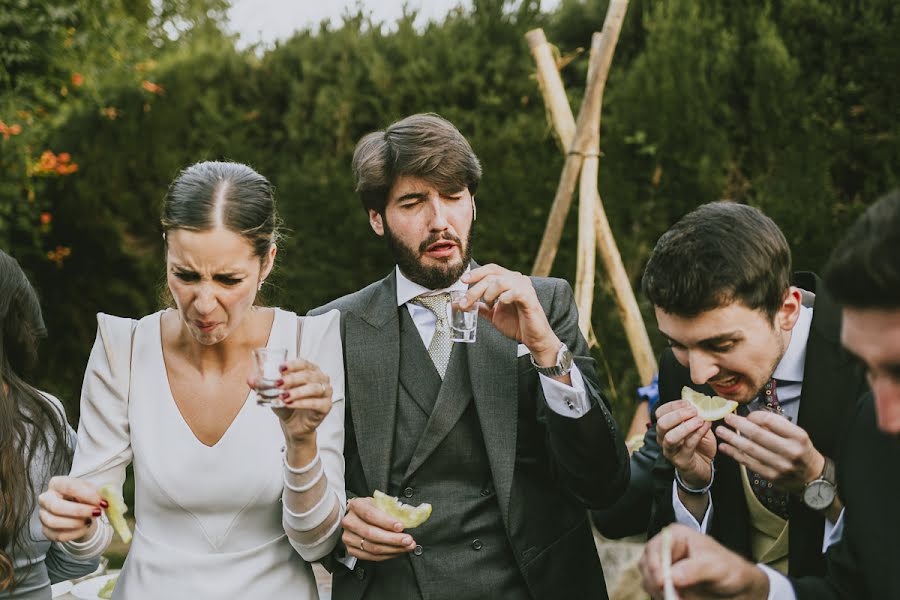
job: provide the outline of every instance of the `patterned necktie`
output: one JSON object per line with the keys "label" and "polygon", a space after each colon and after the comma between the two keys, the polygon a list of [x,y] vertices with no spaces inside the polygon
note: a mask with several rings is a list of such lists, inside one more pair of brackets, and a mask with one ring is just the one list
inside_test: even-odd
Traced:
{"label": "patterned necktie", "polygon": [[[780,491],[774,487],[772,482],[767,480],[754,471],[747,469],[748,477],[752,488],[759,501],[770,511],[784,519],[788,520],[788,493]],[[764,387],[759,399],[765,404],[765,408],[780,415],[784,413],[777,397],[775,379],[770,379]]]}
{"label": "patterned necktie", "polygon": [[426,308],[436,315],[437,321],[435,330],[428,348],[428,352],[441,378],[444,378],[450,358],[452,347],[449,328],[447,321],[447,310],[450,300],[450,293],[444,292],[438,294],[426,296],[418,296],[412,301]]}

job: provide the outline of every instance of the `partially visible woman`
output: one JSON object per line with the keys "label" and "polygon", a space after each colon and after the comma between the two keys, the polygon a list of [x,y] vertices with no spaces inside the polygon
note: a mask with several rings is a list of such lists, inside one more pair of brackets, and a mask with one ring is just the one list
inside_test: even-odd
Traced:
{"label": "partially visible woman", "polygon": [[[135,535],[112,598],[219,600],[226,598],[301,600],[319,597],[310,562],[328,554],[337,540],[345,502],[343,453],[344,419],[343,364],[338,311],[306,319],[281,309],[256,306],[257,293],[274,266],[278,222],[272,185],[244,164],[205,161],[183,170],[168,189],[161,220],[166,243],[167,284],[175,307],[135,320],[99,315],[98,336],[89,360],[82,393],[78,445],[70,477],[55,477],[41,499],[43,529],[76,557],[99,556],[113,535],[106,520],[91,519],[101,504],[100,485],[122,486],[127,465],[133,462],[135,482]],[[258,407],[248,385],[254,348],[285,348],[289,355],[278,384],[285,407],[272,409]]]}
{"label": "partially visible woman", "polygon": [[46,334],[37,295],[16,261],[0,250],[0,598],[33,599],[49,599],[51,583],[88,574],[96,569],[99,558],[79,562],[63,551],[59,544],[50,542],[43,534],[38,516],[37,495],[46,488],[51,477],[68,473],[76,434],[67,424],[62,406],[56,398],[29,385],[22,377],[36,365],[38,340]]}

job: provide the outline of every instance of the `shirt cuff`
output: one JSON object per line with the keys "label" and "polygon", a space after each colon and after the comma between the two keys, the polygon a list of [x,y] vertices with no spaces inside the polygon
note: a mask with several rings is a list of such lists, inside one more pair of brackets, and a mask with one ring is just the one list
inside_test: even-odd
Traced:
{"label": "shirt cuff", "polygon": [[347,554],[343,556],[336,557],[337,561],[343,564],[350,570],[354,570],[355,567],[358,561],[357,557]]}
{"label": "shirt cuff", "polygon": [[687,509],[682,503],[678,494],[677,482],[673,481],[672,502],[676,519],[677,522],[703,534],[707,533],[710,520],[713,512],[713,503],[711,494],[708,494],[709,500],[709,504],[701,524],[696,519]]}
{"label": "shirt cuff", "polygon": [[769,581],[769,592],[766,600],[797,600],[794,590],[787,577],[775,570],[763,564],[756,565],[765,573]]}
{"label": "shirt cuff", "polygon": [[550,409],[562,416],[573,418],[577,418],[587,413],[590,407],[582,374],[574,362],[569,373],[572,381],[571,386],[544,375],[539,376],[545,400]]}
{"label": "shirt cuff", "polygon": [[843,532],[844,522],[844,510],[843,508],[836,522],[833,523],[825,518],[822,552],[824,554],[830,546],[840,541]]}

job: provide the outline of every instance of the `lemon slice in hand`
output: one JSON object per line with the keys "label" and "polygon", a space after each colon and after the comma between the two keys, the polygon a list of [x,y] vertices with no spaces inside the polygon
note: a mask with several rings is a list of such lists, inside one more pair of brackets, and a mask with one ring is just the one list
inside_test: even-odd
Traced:
{"label": "lemon slice in hand", "polygon": [[430,516],[432,512],[432,506],[428,503],[424,503],[417,506],[413,506],[402,503],[398,498],[385,494],[379,490],[375,490],[373,496],[376,506],[387,514],[401,522],[405,530],[414,528],[425,522]]}
{"label": "lemon slice in hand", "polygon": [[710,397],[685,386],[682,389],[681,399],[690,403],[696,408],[700,417],[706,421],[716,421],[722,419],[728,414],[734,412],[738,405],[736,401],[729,400],[716,396]]}
{"label": "lemon slice in hand", "polygon": [[101,487],[100,492],[100,496],[109,503],[105,511],[111,524],[124,543],[129,543],[132,538],[132,534],[124,516],[128,508],[118,488],[110,483]]}

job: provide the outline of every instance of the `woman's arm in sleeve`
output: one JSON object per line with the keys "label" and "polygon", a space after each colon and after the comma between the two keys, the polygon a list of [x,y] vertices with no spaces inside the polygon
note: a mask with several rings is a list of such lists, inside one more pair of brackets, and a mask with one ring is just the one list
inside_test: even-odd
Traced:
{"label": "woman's arm in sleeve", "polygon": [[[93,572],[97,569],[100,560],[99,556],[84,560],[79,560],[64,552],[60,543],[51,542],[45,557],[45,564],[51,584],[66,580],[84,576]],[[70,452],[73,452],[76,447],[76,433],[68,423],[62,403],[52,395],[42,392],[49,402],[56,407],[66,432],[66,443]],[[64,475],[68,472],[52,472],[49,476]]]}
{"label": "woman's arm in sleeve", "polygon": [[[82,388],[77,443],[70,475],[90,482],[99,487],[110,484],[120,491],[125,479],[126,468],[132,459],[128,413],[128,393],[130,384],[131,348],[134,320],[98,314],[98,332],[88,363]],[[97,557],[105,550],[112,538],[112,529],[104,515],[96,521],[98,525],[92,538],[78,542],[64,542],[61,548],[80,561]]]}
{"label": "woman's arm in sleeve", "polygon": [[307,317],[303,325],[304,342],[300,346],[310,348],[302,356],[320,367],[329,377],[333,392],[333,406],[317,430],[317,457],[304,468],[295,469],[284,463],[283,526],[292,545],[305,560],[314,561],[326,556],[333,548],[340,534],[340,522],[345,513],[346,495],[344,484],[344,461],[343,456],[345,407],[343,357],[340,333],[340,314],[335,310],[317,317]]}

